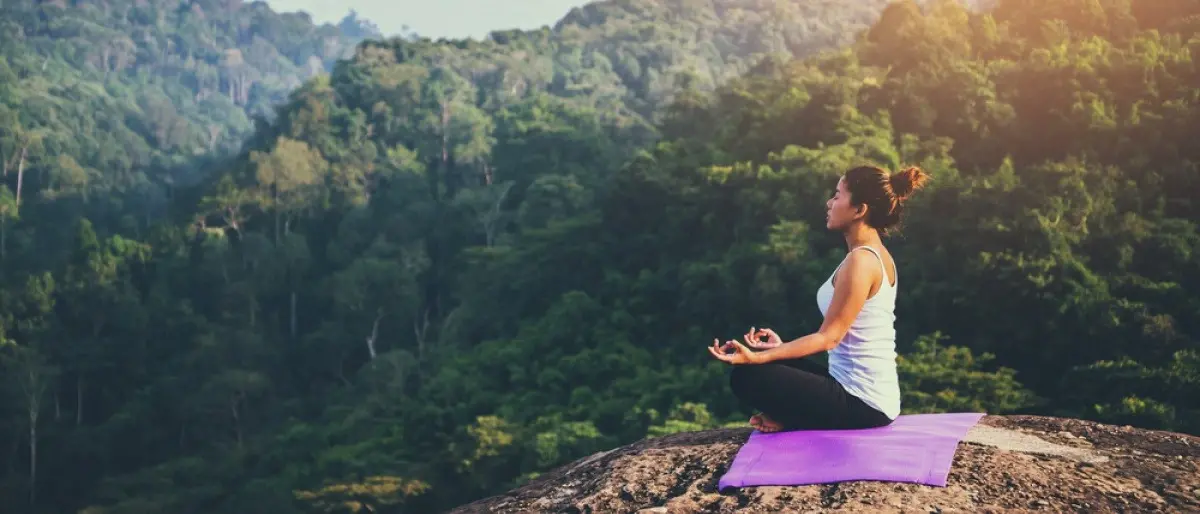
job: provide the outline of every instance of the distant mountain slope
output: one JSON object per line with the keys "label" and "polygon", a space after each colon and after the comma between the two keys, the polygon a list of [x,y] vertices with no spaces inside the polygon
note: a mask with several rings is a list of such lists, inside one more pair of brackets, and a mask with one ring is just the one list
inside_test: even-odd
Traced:
{"label": "distant mountain slope", "polygon": [[[502,302],[480,307],[497,292],[466,288],[516,249],[537,255],[537,235],[596,211],[618,168],[660,134],[657,124],[677,98],[708,102],[715,85],[773,54],[784,60],[849,41],[875,18],[884,0],[837,4],[825,1],[603,2],[574,11],[552,29],[496,32],[484,41],[383,40],[370,26],[351,17],[337,26],[313,26],[305,16],[274,14],[262,3],[120,1],[4,4],[0,32],[0,301],[0,360],[9,378],[0,403],[0,439],[13,441],[0,477],[0,496],[48,512],[130,513],[135,512],[308,512],[338,505],[343,492],[392,503],[422,496],[403,508],[426,513],[477,496],[588,448],[594,441],[587,423],[573,424],[517,468],[489,471],[475,466],[475,410],[499,405],[476,390],[432,402],[416,395],[443,387],[429,380],[455,370],[454,360],[483,340],[507,336],[509,327],[492,328],[495,315],[513,311],[502,323],[524,324],[558,297],[537,293],[539,276],[523,275]],[[576,284],[600,270],[545,270]],[[601,422],[605,441],[629,435]],[[412,438],[449,422],[455,429]],[[446,407],[418,423],[412,416]],[[619,403],[598,410],[607,419]]]}
{"label": "distant mountain slope", "polygon": [[[273,107],[302,82],[329,70],[364,37],[379,37],[374,27],[352,16],[337,25],[314,25],[306,15],[274,13],[263,2],[140,0],[0,1],[0,349],[37,348],[61,370],[61,377],[48,387],[45,400],[55,413],[43,416],[32,439],[42,444],[34,466],[13,454],[0,478],[0,510],[30,512],[13,502],[31,498],[41,507],[72,505],[104,471],[91,452],[69,443],[118,411],[138,384],[119,385],[129,368],[112,375],[82,374],[79,367],[64,362],[64,355],[111,340],[131,342],[138,337],[102,321],[83,337],[74,322],[58,316],[44,323],[44,336],[70,342],[45,346],[22,319],[21,295],[27,279],[60,272],[71,258],[77,220],[85,216],[100,234],[146,235],[148,227],[163,221],[177,183],[188,182],[212,168],[207,162],[236,150],[255,129],[254,118],[273,116]],[[0,439],[29,444],[30,431],[11,422],[18,385],[8,380],[0,384]],[[62,274],[54,289],[46,290],[45,304],[61,309],[71,295]],[[8,352],[1,352],[4,376],[12,377]],[[75,389],[70,415],[63,411],[69,387]],[[95,276],[75,284],[100,284],[107,280]],[[108,269],[93,261],[93,272]],[[107,302],[91,300],[93,309]]]}
{"label": "distant mountain slope", "polygon": [[[236,0],[169,1],[165,0],[44,1],[8,0],[0,4],[0,128],[0,160],[5,166],[4,181],[16,195],[16,170],[22,170],[21,207],[31,216],[39,201],[86,193],[92,200],[135,192],[140,206],[124,206],[148,215],[163,209],[163,186],[181,178],[169,175],[172,169],[188,163],[195,155],[218,154],[237,147],[253,129],[252,117],[265,116],[295,87],[349,55],[363,34],[378,35],[357,19],[344,20],[344,27],[356,27],[360,33],[348,38],[335,25],[314,25],[306,15],[274,13],[262,2],[244,4]],[[48,209],[69,218],[62,203]],[[108,212],[109,206],[97,206],[93,213]]]}
{"label": "distant mountain slope", "polygon": [[[375,43],[375,47],[396,48],[408,58],[451,66],[487,93],[483,105],[496,105],[541,90],[558,96],[587,99],[591,105],[618,112],[649,117],[682,89],[693,87],[710,90],[723,81],[742,74],[761,59],[771,56],[786,58],[799,57],[852,42],[855,36],[875,21],[888,0],[857,0],[853,2],[742,0],[604,0],[573,9],[551,29],[498,31],[481,41],[393,41]],[[370,58],[360,56],[356,63],[371,62]]]}
{"label": "distant mountain slope", "polygon": [[[599,70],[609,69],[631,93],[630,98],[640,110],[662,104],[678,86],[676,79],[680,74],[694,73],[698,86],[706,89],[745,72],[757,61],[767,56],[803,57],[822,50],[844,46],[873,23],[890,0],[860,0],[845,2],[822,0],[800,1],[754,0],[605,0],[574,9],[555,26],[559,58],[565,60],[573,56]],[[581,74],[567,77],[564,90],[593,76]]]}

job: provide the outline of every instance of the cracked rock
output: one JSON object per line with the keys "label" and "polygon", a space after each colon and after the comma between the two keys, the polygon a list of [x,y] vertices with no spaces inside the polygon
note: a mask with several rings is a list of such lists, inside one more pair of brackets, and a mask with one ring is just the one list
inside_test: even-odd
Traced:
{"label": "cracked rock", "polygon": [[752,487],[718,492],[715,485],[750,432],[749,428],[700,431],[648,439],[564,465],[515,490],[456,508],[454,513],[629,512],[645,514],[795,512],[953,512],[1066,511],[1095,513],[1118,512],[1200,512],[1200,437],[1061,418],[1030,416],[986,416],[959,445],[946,487],[866,481],[824,485]]}

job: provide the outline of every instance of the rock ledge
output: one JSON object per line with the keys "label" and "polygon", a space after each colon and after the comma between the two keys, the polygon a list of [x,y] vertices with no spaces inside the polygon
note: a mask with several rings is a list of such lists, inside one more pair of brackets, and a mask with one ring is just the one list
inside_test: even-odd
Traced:
{"label": "rock ledge", "polygon": [[882,482],[852,482],[815,486],[746,488],[719,494],[716,483],[750,433],[750,428],[710,430],[644,440],[566,464],[513,491],[456,508],[454,513],[504,513],[565,512],[569,513],[814,512],[998,512],[1025,511],[1118,512],[1200,512],[1200,437],[1102,424],[1080,420],[1032,416],[986,416],[959,445],[946,488]]}

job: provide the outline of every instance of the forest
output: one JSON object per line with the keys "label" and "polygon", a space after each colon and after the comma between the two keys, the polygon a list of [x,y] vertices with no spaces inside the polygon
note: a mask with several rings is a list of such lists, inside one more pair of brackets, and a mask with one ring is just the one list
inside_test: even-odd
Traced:
{"label": "forest", "polygon": [[815,0],[606,0],[575,9],[551,28],[495,32],[480,41],[388,37],[353,14],[335,26],[233,0],[24,0],[0,4],[0,441],[0,499],[20,512],[110,514],[162,512],[436,512],[512,488],[552,468],[644,437],[744,424],[751,411],[728,394],[727,371],[704,347],[761,326],[795,338],[820,326],[814,294],[847,250],[844,241],[823,229],[824,206],[841,173],[859,163],[923,167],[933,181],[909,202],[901,231],[885,240],[898,264],[897,341],[905,412],[977,411],[1065,416],[1200,435],[1200,297],[1186,291],[1200,289],[1200,146],[1200,3],[1190,0],[819,1]]}

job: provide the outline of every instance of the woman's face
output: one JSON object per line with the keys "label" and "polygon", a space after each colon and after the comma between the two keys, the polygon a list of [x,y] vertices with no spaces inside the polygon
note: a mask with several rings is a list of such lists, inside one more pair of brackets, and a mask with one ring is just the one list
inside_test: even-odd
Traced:
{"label": "woman's face", "polygon": [[841,178],[838,182],[834,195],[827,202],[827,213],[826,228],[832,230],[843,230],[851,224],[859,213],[859,208],[854,206],[851,202],[851,193],[846,189],[845,179]]}

